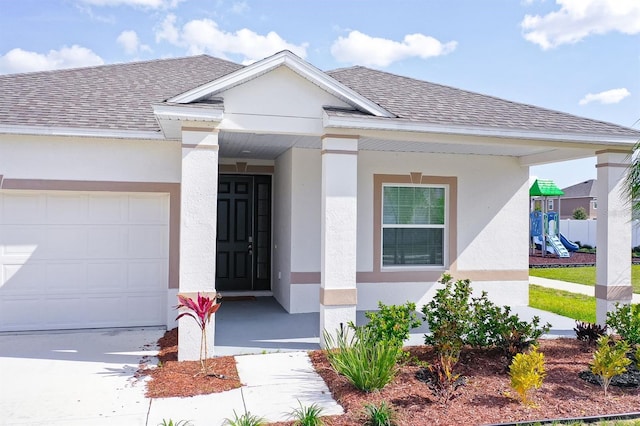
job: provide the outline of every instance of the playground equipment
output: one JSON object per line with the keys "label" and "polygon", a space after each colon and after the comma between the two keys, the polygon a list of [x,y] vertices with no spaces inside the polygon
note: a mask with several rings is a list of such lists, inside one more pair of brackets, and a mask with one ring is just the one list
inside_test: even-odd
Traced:
{"label": "playground equipment", "polygon": [[530,213],[530,238],[531,242],[530,246],[534,253],[536,249],[540,249],[543,256],[547,253],[557,254],[560,257],[570,257],[570,251],[577,251],[579,246],[565,238],[559,231],[559,214],[554,211],[548,211],[549,202],[549,198],[557,199],[558,212],[560,209],[560,196],[565,194],[550,180],[543,180],[537,179],[530,188],[530,197],[532,197],[532,210]]}

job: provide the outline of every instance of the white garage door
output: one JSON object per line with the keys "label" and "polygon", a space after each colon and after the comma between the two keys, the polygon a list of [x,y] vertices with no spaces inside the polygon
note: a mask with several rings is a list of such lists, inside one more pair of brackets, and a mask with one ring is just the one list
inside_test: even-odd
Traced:
{"label": "white garage door", "polygon": [[165,194],[144,194],[17,191],[3,191],[0,195],[0,331],[62,329],[159,325],[165,324],[168,275],[168,222],[169,196]]}

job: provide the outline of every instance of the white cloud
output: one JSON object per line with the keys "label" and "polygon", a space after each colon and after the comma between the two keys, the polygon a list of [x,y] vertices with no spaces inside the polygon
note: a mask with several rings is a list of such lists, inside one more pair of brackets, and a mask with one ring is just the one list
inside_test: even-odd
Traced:
{"label": "white cloud", "polygon": [[82,2],[90,5],[102,7],[103,6],[109,7],[116,6],[126,6],[150,9],[168,9],[177,7],[180,2],[185,0],[79,0]]}
{"label": "white cloud", "polygon": [[600,92],[595,94],[589,93],[582,98],[579,102],[579,105],[585,105],[591,102],[599,102],[603,104],[614,104],[619,102],[630,95],[630,92],[625,88],[618,88]]}
{"label": "white cloud", "polygon": [[186,23],[181,29],[176,26],[176,16],[170,13],[156,31],[156,42],[165,40],[174,45],[185,47],[189,54],[197,54],[208,53],[223,58],[230,54],[243,56],[242,62],[246,64],[256,61],[282,50],[289,50],[302,58],[306,57],[307,44],[296,45],[286,41],[275,32],[270,32],[265,35],[258,34],[251,30],[245,28],[234,32],[228,32],[220,29],[215,21],[208,19],[193,20]]}
{"label": "white cloud", "polygon": [[595,34],[604,34],[609,32],[616,31],[626,34],[635,34],[640,33],[640,1],[636,0],[555,0],[560,9],[543,16],[537,15],[526,15],[521,23],[525,39],[540,46],[545,50],[564,44],[570,44],[578,42],[588,36]]}
{"label": "white cloud", "polygon": [[242,14],[250,10],[250,8],[248,4],[244,0],[242,1],[237,1],[232,4],[231,11],[236,14]]}
{"label": "white cloud", "polygon": [[454,41],[443,43],[432,37],[417,33],[406,35],[402,42],[370,36],[357,31],[351,31],[347,37],[339,37],[332,45],[331,52],[335,59],[341,62],[346,62],[362,64],[368,66],[386,67],[392,63],[411,57],[419,57],[425,59],[450,53],[456,48],[458,42]]}
{"label": "white cloud", "polygon": [[132,55],[136,54],[140,51],[151,51],[149,46],[141,43],[139,38],[136,32],[132,30],[128,30],[122,32],[118,37],[116,41],[122,46],[126,53]]}
{"label": "white cloud", "polygon": [[82,46],[74,45],[70,47],[64,46],[59,50],[51,50],[45,54],[24,50],[20,48],[14,48],[5,54],[0,56],[0,73],[13,73],[39,71],[68,68],[100,65],[104,64],[103,59],[91,50]]}

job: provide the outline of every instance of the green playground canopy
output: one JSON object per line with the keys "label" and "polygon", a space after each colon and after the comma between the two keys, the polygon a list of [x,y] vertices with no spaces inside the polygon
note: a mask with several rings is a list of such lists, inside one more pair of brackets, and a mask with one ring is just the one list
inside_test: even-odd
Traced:
{"label": "green playground canopy", "polygon": [[529,192],[530,196],[561,196],[565,194],[561,189],[557,187],[553,180],[541,179],[537,179],[530,188]]}

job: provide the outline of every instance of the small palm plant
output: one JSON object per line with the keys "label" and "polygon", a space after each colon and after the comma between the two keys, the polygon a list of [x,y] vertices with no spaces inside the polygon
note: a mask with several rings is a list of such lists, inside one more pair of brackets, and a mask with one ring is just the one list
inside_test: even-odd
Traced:
{"label": "small palm plant", "polygon": [[178,320],[184,316],[188,316],[194,319],[197,323],[201,330],[200,354],[201,373],[205,375],[209,375],[206,363],[208,357],[207,342],[207,328],[212,316],[221,306],[217,301],[216,297],[211,298],[198,293],[196,302],[190,298],[178,294],[179,303],[175,308],[184,310],[175,318]]}

